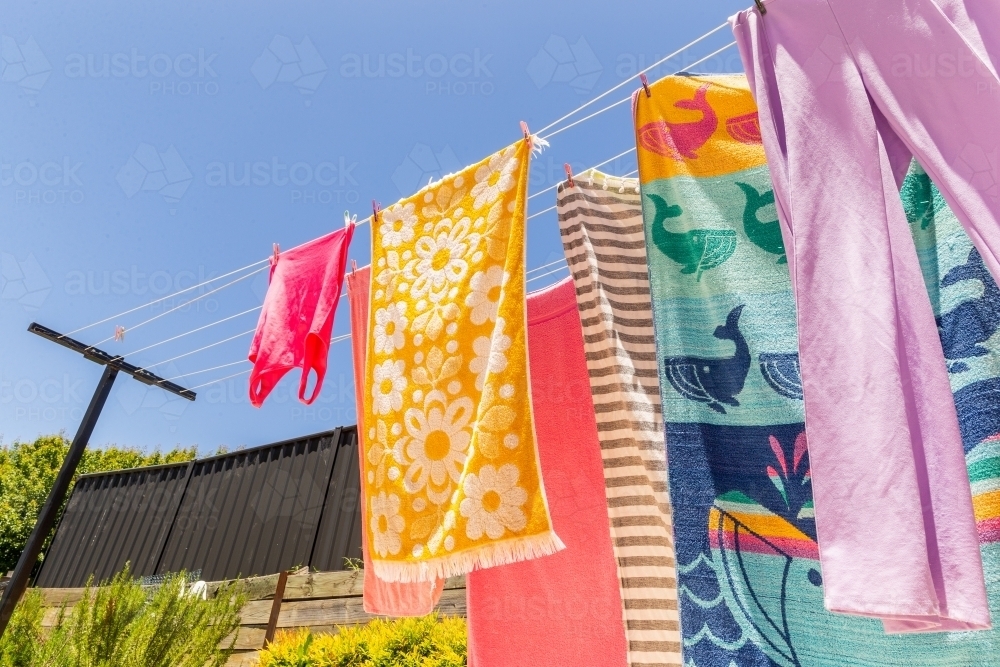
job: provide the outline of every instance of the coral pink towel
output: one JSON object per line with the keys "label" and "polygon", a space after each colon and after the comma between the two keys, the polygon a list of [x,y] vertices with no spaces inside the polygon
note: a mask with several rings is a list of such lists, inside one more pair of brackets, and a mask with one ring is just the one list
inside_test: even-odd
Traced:
{"label": "coral pink towel", "polygon": [[[327,366],[327,358],[335,312],[339,301],[348,251],[355,225],[350,221],[344,228],[284,252],[272,261],[269,286],[248,357],[254,366],[250,376],[249,401],[258,408],[283,376],[290,370],[297,367],[302,369],[298,397],[306,404],[311,404],[320,393]],[[310,371],[315,372],[315,383],[311,396],[305,397]]]}
{"label": "coral pink towel", "polygon": [[601,453],[574,287],[571,278],[527,298],[529,363],[539,457],[554,528],[568,548],[550,556],[467,574],[468,618],[468,667],[535,667],[539,665],[561,665],[577,667],[625,667],[628,663],[619,581],[609,531]]}
{"label": "coral pink towel", "polygon": [[[362,529],[365,576],[363,590],[363,606],[366,613],[391,616],[421,616],[432,612],[441,596],[445,580],[438,579],[432,582],[410,583],[385,582],[376,576],[369,554],[368,530]],[[359,439],[359,456],[363,457],[365,449],[362,440],[365,436],[363,416],[365,358],[367,347],[367,331],[369,307],[370,266],[349,273],[346,279],[350,306],[355,390],[357,410],[357,431]],[[363,458],[359,469],[362,473],[360,497],[366,499]],[[362,521],[369,515],[366,511],[361,511]]]}

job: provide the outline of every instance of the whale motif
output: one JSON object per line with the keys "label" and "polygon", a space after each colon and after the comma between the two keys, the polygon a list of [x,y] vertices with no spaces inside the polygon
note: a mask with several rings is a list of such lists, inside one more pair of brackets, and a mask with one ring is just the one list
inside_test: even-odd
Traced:
{"label": "whale motif", "polygon": [[737,182],[736,184],[744,193],[746,201],[743,213],[743,220],[744,230],[748,238],[757,246],[769,253],[778,255],[777,264],[786,264],[787,260],[780,225],[777,218],[766,222],[761,222],[756,215],[761,208],[775,203],[773,189],[762,194],[746,183]]}
{"label": "whale motif", "polygon": [[655,194],[646,195],[654,205],[654,216],[651,229],[653,244],[670,259],[682,265],[681,274],[695,274],[696,280],[700,281],[702,273],[718,266],[730,258],[735,251],[737,242],[736,231],[728,229],[696,229],[683,232],[672,232],[665,227],[664,223],[667,219],[680,217],[683,211],[679,205],[669,203],[662,197]]}
{"label": "whale motif", "polygon": [[726,120],[726,125],[727,131],[732,138],[742,143],[751,145],[762,144],[762,136],[759,121],[759,116],[757,110],[749,113],[732,117]]}
{"label": "whale motif", "polygon": [[900,193],[909,224],[919,224],[920,230],[925,230],[933,224],[936,214],[947,207],[943,197],[938,190],[934,187],[930,178],[926,173],[917,172],[909,174],[903,184]]}
{"label": "whale motif", "polygon": [[735,619],[754,640],[755,644],[772,660],[783,667],[803,667],[791,623],[793,614],[788,606],[788,591],[793,589],[798,596],[812,589],[822,609],[821,578],[816,543],[783,518],[770,512],[739,492],[732,492],[717,499],[709,514],[709,536],[714,566],[727,606]]}
{"label": "whale motif", "polygon": [[705,97],[710,84],[706,84],[696,91],[693,99],[676,101],[673,106],[680,109],[701,111],[703,117],[697,121],[682,123],[673,123],[663,120],[655,121],[641,126],[637,131],[639,145],[647,150],[673,159],[680,162],[686,159],[697,159],[697,151],[708,141],[718,126],[718,117]]}
{"label": "whale motif", "polygon": [[780,395],[791,399],[804,400],[798,353],[760,353],[759,358],[760,372],[769,386]]}
{"label": "whale motif", "polygon": [[717,327],[713,335],[720,340],[732,340],[736,347],[733,357],[724,358],[707,358],[691,356],[679,356],[666,358],[664,362],[667,379],[677,392],[687,399],[705,403],[713,410],[726,415],[725,404],[737,408],[740,404],[736,397],[743,389],[751,362],[749,348],[738,324],[744,305],[739,305],[732,309],[727,317],[726,323]]}
{"label": "whale motif", "polygon": [[[1000,289],[985,265],[977,249],[973,247],[970,251],[966,262],[949,270],[940,281],[943,288],[968,280],[979,280],[983,286],[983,293],[978,298],[963,302],[950,311],[938,317],[937,321],[945,357],[948,361],[988,355],[990,351],[981,344],[990,339],[1000,327]],[[953,373],[963,372],[969,368],[964,362],[950,364],[949,371]]]}

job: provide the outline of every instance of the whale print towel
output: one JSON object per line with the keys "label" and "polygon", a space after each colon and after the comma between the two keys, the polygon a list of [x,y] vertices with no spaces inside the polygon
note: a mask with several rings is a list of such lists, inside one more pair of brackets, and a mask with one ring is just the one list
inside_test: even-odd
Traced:
{"label": "whale print towel", "polygon": [[[635,100],[638,153],[663,404],[676,542],[680,615],[685,666],[874,667],[1000,665],[996,631],[888,636],[880,621],[826,612],[816,538],[809,456],[798,370],[794,302],[767,168],[760,146],[753,103],[743,76],[670,77],[651,86],[651,98],[640,91]],[[956,396],[973,486],[993,614],[1000,603],[1000,560],[993,518],[1000,513],[991,493],[1000,486],[1000,451],[992,440],[1000,430],[999,390],[1000,356],[989,371],[985,356],[955,358],[969,367],[970,378],[993,380]],[[972,246],[928,182],[911,173],[902,191],[915,229],[938,230],[937,237],[917,241],[928,282],[944,296],[963,271],[948,279],[936,272],[955,264]],[[943,320],[941,329],[969,330]],[[977,295],[980,273],[968,289]]]}
{"label": "whale print towel", "polygon": [[593,171],[576,178],[573,186],[561,185],[557,196],[557,211],[565,255],[574,280],[604,471],[608,517],[618,569],[630,665],[681,665],[676,576],[657,370],[644,237],[637,179],[618,179]]}
{"label": "whale print towel", "polygon": [[372,229],[372,273],[365,397],[366,506],[372,561],[377,576],[388,581],[426,581],[555,553],[562,546],[551,525],[537,457],[527,363],[525,311],[525,204],[531,143],[526,138],[382,211]]}

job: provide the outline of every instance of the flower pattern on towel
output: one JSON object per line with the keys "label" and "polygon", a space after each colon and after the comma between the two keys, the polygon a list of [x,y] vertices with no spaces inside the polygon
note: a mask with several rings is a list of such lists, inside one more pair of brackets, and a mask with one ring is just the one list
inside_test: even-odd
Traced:
{"label": "flower pattern on towel", "polygon": [[405,366],[404,362],[388,360],[375,367],[373,375],[372,395],[375,400],[374,408],[377,414],[386,415],[394,411],[399,411],[402,407],[402,393],[407,385],[407,380],[403,373]]}
{"label": "flower pattern on towel", "polygon": [[406,304],[401,302],[396,304],[391,304],[385,308],[378,310],[375,315],[375,325],[374,329],[375,347],[377,351],[389,353],[402,348],[404,344],[404,335],[408,322],[404,315],[406,308]]}
{"label": "flower pattern on towel", "polygon": [[528,497],[526,491],[517,484],[519,472],[515,465],[505,464],[498,469],[490,465],[481,466],[479,475],[469,474],[464,483],[465,497],[460,506],[461,515],[467,518],[466,531],[468,538],[475,540],[480,539],[484,533],[492,539],[500,539],[507,530],[516,531],[523,529],[526,523],[526,518],[522,508]]}
{"label": "flower pattern on towel", "polygon": [[380,556],[395,555],[399,553],[402,545],[400,535],[405,526],[405,520],[399,513],[401,502],[398,495],[382,493],[372,499],[372,517],[373,545],[375,550]]}
{"label": "flower pattern on towel", "polygon": [[409,493],[419,492],[430,482],[431,488],[427,490],[429,496],[433,494],[441,505],[452,492],[452,484],[458,483],[467,458],[466,454],[472,436],[467,428],[473,417],[473,402],[468,398],[459,398],[448,404],[441,392],[432,392],[424,402],[430,406],[426,411],[415,408],[408,409],[404,418],[406,431],[410,438],[405,447],[406,459],[410,462],[406,472],[404,486]]}
{"label": "flower pattern on towel", "polygon": [[364,460],[374,569],[381,578],[392,581],[425,580],[556,551],[561,546],[551,527],[536,453],[528,379],[525,318],[524,236],[528,146],[523,140],[383,211],[373,237],[373,263],[365,421],[376,426],[369,431]]}
{"label": "flower pattern on towel", "polygon": [[382,223],[379,228],[383,246],[387,248],[394,248],[412,240],[414,236],[414,227],[417,221],[414,204],[410,203],[402,206],[396,205],[387,208],[382,215]]}
{"label": "flower pattern on towel", "polygon": [[495,265],[484,271],[478,272],[472,277],[470,284],[472,291],[466,298],[465,304],[472,309],[470,317],[473,323],[479,325],[483,324],[488,320],[492,322],[496,321],[501,292],[508,279],[508,277],[500,266]]}
{"label": "flower pattern on towel", "polygon": [[470,194],[475,197],[474,206],[477,210],[495,202],[499,197],[513,188],[516,182],[514,171],[518,166],[517,159],[514,155],[515,146],[509,148],[491,156],[486,163],[478,168],[475,173],[475,183]]}

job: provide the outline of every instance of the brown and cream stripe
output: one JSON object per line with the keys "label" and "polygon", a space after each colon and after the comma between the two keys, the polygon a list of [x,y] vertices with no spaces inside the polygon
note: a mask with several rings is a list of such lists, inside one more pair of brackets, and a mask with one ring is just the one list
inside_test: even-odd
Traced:
{"label": "brown and cream stripe", "polygon": [[672,523],[667,484],[666,460],[649,281],[638,180],[587,172],[570,186],[565,183],[558,188],[557,211],[565,255],[574,280],[603,460],[610,528],[618,565],[630,666],[636,667],[682,666]]}

